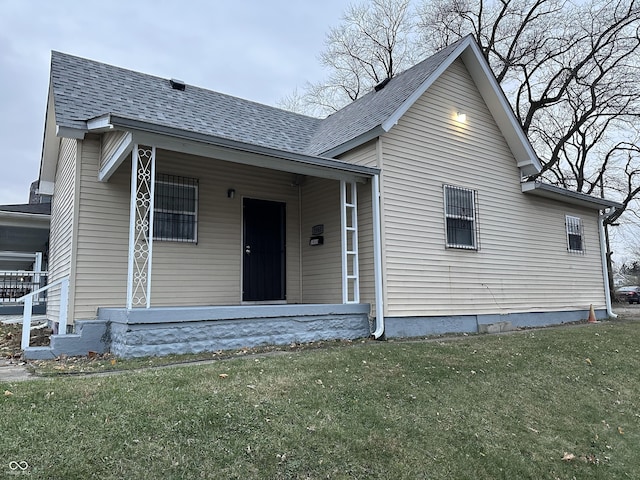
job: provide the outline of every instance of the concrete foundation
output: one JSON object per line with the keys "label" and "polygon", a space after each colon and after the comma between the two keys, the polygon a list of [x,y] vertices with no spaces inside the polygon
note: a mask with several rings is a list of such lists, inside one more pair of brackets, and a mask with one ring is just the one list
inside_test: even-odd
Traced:
{"label": "concrete foundation", "polygon": [[101,309],[98,316],[109,324],[110,352],[122,358],[237,349],[265,345],[283,345],[333,339],[354,339],[370,336],[370,329],[368,317],[370,308],[368,304],[351,304],[347,305],[269,305],[253,306],[131,309]]}
{"label": "concrete foundation", "polygon": [[[540,327],[573,322],[587,319],[590,310],[574,310],[576,311],[538,312],[480,315],[452,316],[417,317],[385,317],[385,337],[390,338],[415,337],[453,333],[498,333],[525,327]],[[605,319],[609,316],[605,309],[595,311],[596,319]]]}

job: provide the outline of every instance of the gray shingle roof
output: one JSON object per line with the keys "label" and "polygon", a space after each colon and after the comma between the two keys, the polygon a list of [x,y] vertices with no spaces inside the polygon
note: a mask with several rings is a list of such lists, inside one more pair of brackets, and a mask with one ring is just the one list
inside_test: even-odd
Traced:
{"label": "gray shingle roof", "polygon": [[383,124],[437,69],[464,39],[463,38],[391,79],[380,91],[373,90],[325,119],[320,125],[309,145],[307,153],[312,154],[318,154],[328,151],[361,135]]}
{"label": "gray shingle roof", "polygon": [[184,91],[174,90],[167,79],[144,74],[57,52],[52,52],[51,78],[55,103],[56,125],[73,128],[86,128],[85,121],[105,114],[111,114],[155,124],[267,147],[300,153],[304,151],[311,135],[320,120],[188,85]]}
{"label": "gray shingle roof", "polygon": [[86,121],[106,114],[110,114],[172,128],[285,151],[318,156],[379,126],[387,120],[438,67],[456,47],[457,42],[390,80],[382,90],[369,93],[325,119],[317,119],[189,85],[182,91],[171,88],[169,80],[57,52],[52,52],[51,80],[54,94],[56,124],[62,127],[86,129]]}

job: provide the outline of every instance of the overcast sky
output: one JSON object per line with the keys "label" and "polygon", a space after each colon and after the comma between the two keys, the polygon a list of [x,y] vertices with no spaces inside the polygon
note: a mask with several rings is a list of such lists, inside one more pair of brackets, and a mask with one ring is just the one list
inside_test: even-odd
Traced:
{"label": "overcast sky", "polygon": [[[332,26],[337,26],[350,0],[113,0],[106,2],[87,0],[0,0],[0,182],[0,204],[28,203],[29,184],[38,178],[49,75],[51,49],[166,78],[178,78],[190,84],[263,103],[273,105],[296,89],[302,90],[307,81],[318,81],[325,75],[317,57],[323,49],[326,34]],[[619,245],[637,242],[637,230],[615,232]],[[618,255],[623,254],[624,248],[617,248]]]}
{"label": "overcast sky", "polygon": [[112,0],[108,2],[85,0],[0,0],[0,167],[0,204],[27,203],[30,183],[38,178],[49,75],[51,49],[166,78],[179,78],[187,83],[266,104],[273,105],[296,89],[302,90],[306,82],[319,80],[324,76],[318,57],[329,29],[338,24],[350,1],[344,0],[170,0]]}

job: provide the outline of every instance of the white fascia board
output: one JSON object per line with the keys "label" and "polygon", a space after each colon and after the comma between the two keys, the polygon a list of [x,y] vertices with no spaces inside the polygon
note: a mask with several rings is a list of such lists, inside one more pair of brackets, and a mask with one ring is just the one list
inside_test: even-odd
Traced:
{"label": "white fascia board", "polygon": [[355,171],[357,166],[334,160],[333,163],[345,163],[345,167],[354,167],[353,171],[349,171],[307,163],[293,161],[285,158],[223,146],[203,143],[196,141],[185,140],[144,132],[134,132],[133,143],[143,145],[152,145],[161,149],[185,153],[193,155],[211,158],[258,167],[298,174],[351,182],[366,183],[372,174],[362,173]]}
{"label": "white fascia board", "polygon": [[518,166],[524,175],[538,174],[542,167],[536,154],[517,119],[507,99],[476,42],[470,35],[463,40],[460,44],[418,88],[402,104],[381,126],[387,133],[406,112],[451,65],[458,58],[462,58],[484,100],[487,105],[514,155]]}
{"label": "white fascia board", "polygon": [[466,45],[462,55],[462,59],[470,73],[487,106],[491,112],[496,122],[516,159],[518,166],[525,175],[532,175],[540,172],[542,167],[537,156],[515,115],[512,108],[476,42],[472,41]]}
{"label": "white fascia board", "polygon": [[91,119],[86,122],[88,130],[92,132],[99,133],[112,130],[113,126],[111,125],[110,114],[106,114]]}
{"label": "white fascia board", "polygon": [[120,142],[118,146],[114,151],[109,158],[103,159],[103,164],[98,173],[98,180],[101,182],[107,182],[109,179],[131,152],[133,147],[133,136],[131,132],[127,132]]}
{"label": "white fascia board", "polygon": [[40,181],[39,179],[38,189],[38,194],[52,195],[54,194],[55,182],[46,181],[41,179]]}
{"label": "white fascia board", "polygon": [[57,130],[55,120],[55,116],[52,87],[50,85],[45,116],[45,120],[42,151],[39,175],[40,183],[48,183],[52,184],[55,180],[55,176],[59,151],[60,140],[56,135]]}
{"label": "white fascia board", "polygon": [[449,55],[429,77],[406,99],[382,125],[385,132],[389,131],[409,109],[424,93],[444,72],[462,53],[473,41],[470,36],[462,41],[454,51],[449,54]]}
{"label": "white fascia board", "polygon": [[529,181],[521,184],[521,189],[523,193],[534,195],[570,204],[597,210],[616,209],[624,207],[618,202],[596,197],[582,193],[569,190],[564,188],[549,184],[535,181]]}
{"label": "white fascia board", "polygon": [[57,126],[56,129],[56,136],[62,138],[68,138],[82,140],[85,136],[87,132],[87,129],[75,128],[71,127]]}

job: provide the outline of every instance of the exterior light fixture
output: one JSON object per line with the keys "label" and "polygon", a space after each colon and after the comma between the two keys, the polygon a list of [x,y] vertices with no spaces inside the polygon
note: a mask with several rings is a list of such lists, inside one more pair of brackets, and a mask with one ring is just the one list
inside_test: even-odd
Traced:
{"label": "exterior light fixture", "polygon": [[465,123],[466,122],[467,116],[465,113],[461,112],[457,112],[455,117],[457,121],[461,123]]}
{"label": "exterior light fixture", "polygon": [[235,189],[228,189],[227,194],[227,196],[229,199],[233,199],[235,196]]}

